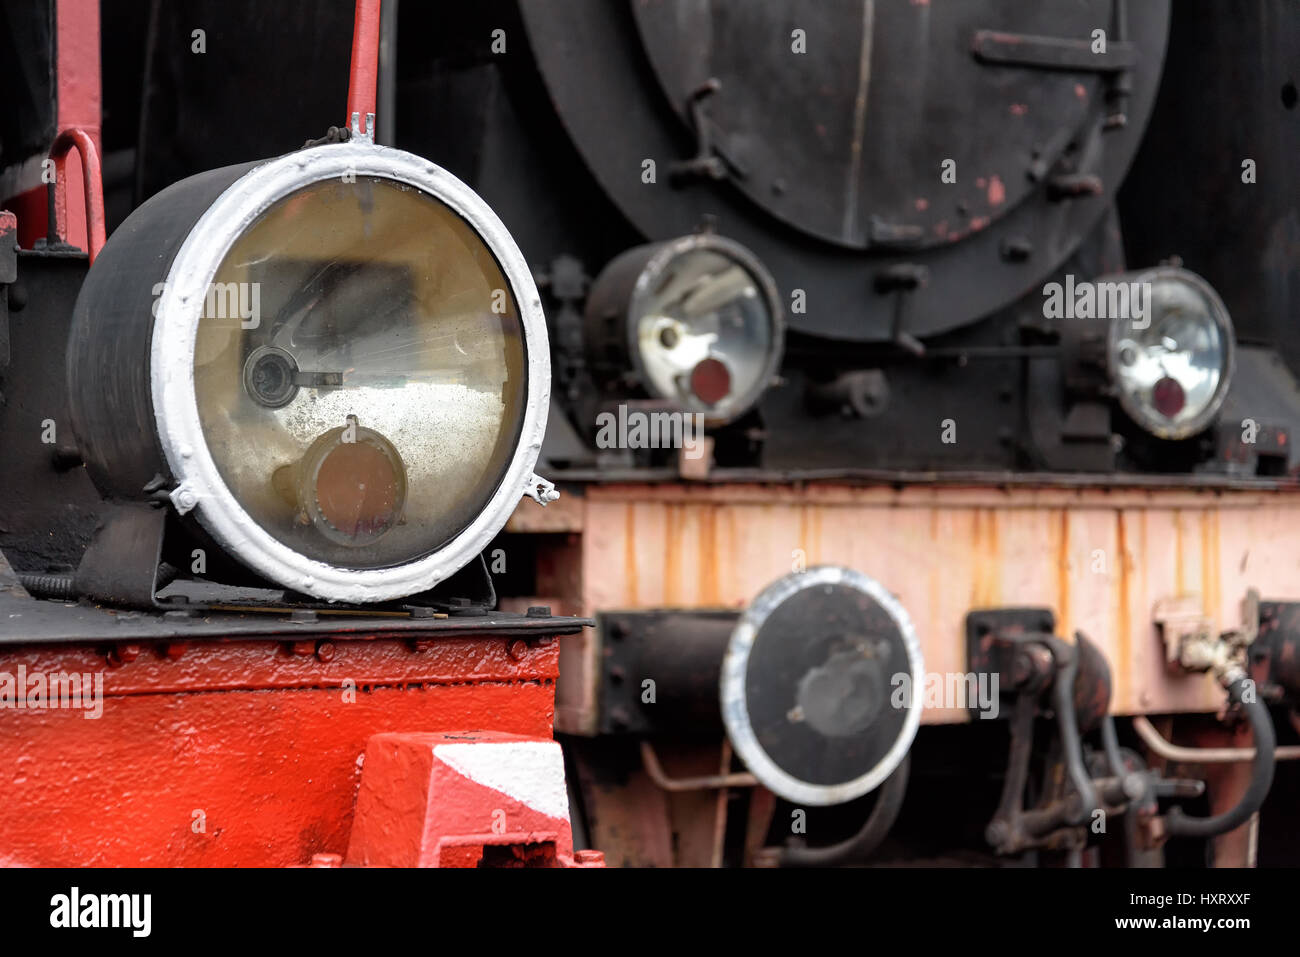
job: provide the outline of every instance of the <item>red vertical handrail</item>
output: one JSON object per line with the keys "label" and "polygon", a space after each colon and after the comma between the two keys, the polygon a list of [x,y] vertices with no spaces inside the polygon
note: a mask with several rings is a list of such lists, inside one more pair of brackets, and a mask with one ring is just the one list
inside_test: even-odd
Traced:
{"label": "red vertical handrail", "polygon": [[380,14],[381,0],[357,0],[355,7],[354,31],[352,47],[346,125],[350,128],[352,115],[357,115],[362,132],[366,131],[367,116],[376,114],[376,96],[380,39]]}
{"label": "red vertical handrail", "polygon": [[79,152],[82,166],[87,228],[87,239],[89,260],[91,265],[106,242],[106,232],[101,167],[93,138],[81,128],[70,128],[62,131],[56,138],[50,152],[50,158],[55,163],[54,202],[55,220],[47,229],[52,238],[65,238],[68,232],[67,193],[65,175],[67,155],[74,148]]}

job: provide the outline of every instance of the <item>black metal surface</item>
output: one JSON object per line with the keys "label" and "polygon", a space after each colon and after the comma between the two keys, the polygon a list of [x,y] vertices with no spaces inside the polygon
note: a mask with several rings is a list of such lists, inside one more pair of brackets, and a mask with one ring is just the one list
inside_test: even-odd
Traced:
{"label": "black metal surface", "polygon": [[154,606],[168,513],[153,504],[131,503],[107,506],[73,578],[72,587],[75,596],[107,604],[149,609]]}
{"label": "black metal surface", "polygon": [[344,610],[316,611],[278,607],[242,612],[178,608],[170,612],[126,610],[88,604],[72,604],[19,597],[0,586],[0,645],[19,645],[213,638],[236,640],[279,638],[289,640],[324,635],[339,639],[390,636],[443,638],[495,636],[528,636],[573,634],[594,623],[589,619],[566,617],[539,617],[495,612],[482,616],[436,618],[394,613],[380,614]]}
{"label": "black metal surface", "polygon": [[[1142,265],[1175,255],[1214,286],[1233,318],[1239,337],[1279,349],[1293,370],[1300,370],[1300,338],[1294,334],[1294,319],[1300,309],[1300,182],[1294,157],[1300,156],[1300,110],[1296,92],[1300,77],[1300,5],[1288,0],[1177,0],[1170,31],[1164,78],[1146,137],[1119,197],[1129,260]],[[1255,183],[1243,182],[1243,164],[1248,158],[1256,163]],[[1141,0],[1130,0],[1130,8],[1141,8]]]}
{"label": "black metal surface", "polygon": [[1249,649],[1251,672],[1263,696],[1271,701],[1287,701],[1293,707],[1300,706],[1300,602],[1262,601],[1259,607],[1259,630],[1255,641]]}
{"label": "black metal surface", "polygon": [[[1028,5],[994,2],[948,5],[876,2],[877,31],[863,31],[863,3],[748,4],[644,2],[629,13],[619,4],[580,0],[558,18],[543,4],[521,4],[521,12],[543,81],[561,121],[599,184],[648,240],[692,232],[705,212],[717,214],[720,232],[752,249],[772,271],[784,294],[797,287],[809,291],[810,309],[799,323],[805,333],[851,341],[886,341],[893,330],[894,302],[868,296],[871,274],[900,262],[922,262],[933,280],[917,291],[912,334],[920,337],[959,327],[1005,304],[1067,257],[1107,206],[1106,195],[1058,205],[1027,175],[1037,162],[1048,172],[1096,175],[1109,195],[1121,181],[1155,94],[1169,5],[1145,2],[1133,11],[1128,35],[1139,52],[1126,128],[1102,135],[1103,79],[1093,72],[1053,73],[980,63],[970,51],[978,29],[1083,34],[1111,19],[1109,3]],[[664,166],[693,152],[688,96],[717,72],[722,85],[705,103],[716,152],[744,174],[674,188],[666,175],[647,185],[638,174],[646,158]],[[1017,237],[1036,250],[1025,262],[1004,261],[999,248],[1007,237]],[[817,55],[792,53],[790,32],[805,28]],[[957,183],[941,183],[941,162],[957,160]],[[870,44],[869,69],[863,69],[864,38],[879,40]],[[904,254],[889,252],[901,237],[910,248]],[[853,250],[883,248],[868,260]],[[798,228],[775,228],[774,215]]]}
{"label": "black metal surface", "polygon": [[[353,0],[279,0],[271,5],[257,0],[151,0],[142,61],[118,63],[119,69],[141,70],[140,90],[134,102],[118,104],[124,109],[138,110],[135,198],[136,205],[181,179],[207,170],[289,152],[333,124],[345,123],[349,55],[354,13]],[[206,53],[195,53],[192,30],[204,28]],[[105,43],[105,63],[114,62],[112,44]],[[138,0],[113,0],[114,9],[125,2],[138,6]]]}
{"label": "black metal surface", "polygon": [[[1109,21],[1109,0],[1025,9],[997,3],[924,6],[908,3],[793,0],[773,5],[646,0],[631,5],[640,37],[665,98],[685,120],[707,129],[716,161],[733,171],[732,180],[753,204],[811,236],[858,250],[901,243],[921,249],[948,242],[943,224],[963,205],[971,216],[1000,217],[1034,190],[1021,161],[1039,144],[1060,139],[1059,131],[1074,119],[1080,102],[1073,85],[1090,72],[1134,65],[1137,53],[1131,45],[1111,46],[1105,56],[1092,53],[1089,41],[1016,40],[1013,35],[979,29],[980,25],[1018,23],[1028,32],[1087,37],[1091,27]],[[1043,49],[1073,52],[1055,65],[1076,75],[1048,78],[979,67],[995,59],[1000,64],[1033,65],[1024,57]],[[936,191],[940,158],[978,172]],[[803,30],[810,53],[793,51],[792,27]],[[1006,198],[991,204],[986,187],[996,176]],[[711,81],[715,89],[704,102],[690,92]],[[990,107],[1014,101],[1024,112]],[[974,50],[976,62],[962,55],[964,45]],[[979,125],[961,121],[976,115],[985,118]]]}
{"label": "black metal surface", "polygon": [[[601,733],[647,733],[663,731],[716,736],[722,727],[718,701],[718,680],[724,654],[738,615],[727,611],[651,611],[605,613],[597,616],[602,652],[598,726]],[[653,681],[653,702],[647,701],[646,680]]]}
{"label": "black metal surface", "polygon": [[[974,609],[966,615],[967,670],[972,674],[999,675],[999,690],[1010,698],[1024,690],[1041,691],[1050,683],[1051,672],[1045,657],[1032,654],[1026,643],[1032,637],[1053,635],[1056,618],[1050,609],[1037,607],[1015,608]],[[972,717],[977,717],[978,702],[970,702]]]}
{"label": "black metal surface", "polygon": [[252,163],[204,172],[167,188],[135,210],[112,234],[82,286],[69,335],[66,372],[71,424],[91,479],[106,496],[136,501],[157,476],[169,488],[170,472],[157,437],[152,402],[150,356],[156,288],[167,279],[173,259],[195,223],[229,185],[258,164]]}
{"label": "black metal surface", "polygon": [[0,547],[17,570],[41,572],[54,568],[70,571],[78,562],[95,527],[103,502],[84,469],[78,465],[69,413],[64,353],[74,303],[86,273],[86,255],[20,251],[17,255],[17,276],[7,290],[7,315],[14,361],[0,369],[0,492],[4,497],[0,515]]}
{"label": "black metal surface", "polygon": [[[1105,323],[1086,323],[1043,329],[1041,289],[1033,288],[1008,308],[975,325],[927,340],[923,347],[909,331],[914,289],[905,288],[922,273],[905,270],[879,275],[862,292],[894,302],[894,344],[874,347],[839,344],[829,350],[798,333],[803,317],[792,315],[782,377],[763,394],[754,420],[739,423],[716,439],[759,436],[748,455],[718,457],[710,481],[732,466],[759,465],[771,476],[847,465],[910,472],[934,468],[966,471],[1009,469],[1111,471],[1117,462],[1108,402],[1091,401],[1095,432],[1091,436],[1068,432],[1084,399],[1077,394],[1075,369],[1082,361],[1072,343],[1089,332],[1104,338]],[[1066,271],[1080,277],[1118,269],[1124,264],[1118,222],[1108,214],[1053,279],[1061,280]],[[862,416],[817,394],[823,381],[872,373],[888,378],[888,414]],[[628,388],[606,370],[602,381],[612,385],[602,392],[589,390],[568,403],[571,416],[591,436],[599,403],[627,403]],[[576,460],[566,451],[550,468],[610,467],[608,452]],[[611,357],[593,355],[592,362],[618,368],[620,349]],[[597,326],[587,328],[591,343],[608,339]],[[951,420],[956,433],[946,435],[945,421]]]}
{"label": "black metal surface", "polygon": [[47,149],[55,134],[57,108],[54,78],[55,46],[55,0],[7,0],[0,4],[0,90],[4,90],[5,108],[0,115],[0,170],[15,166]]}
{"label": "black metal surface", "polygon": [[[1241,477],[1204,474],[1149,474],[1130,472],[1109,474],[955,469],[948,471],[924,471],[843,467],[839,468],[793,468],[774,470],[747,468],[725,468],[711,471],[709,481],[720,484],[747,484],[767,482],[835,482],[848,485],[901,487],[914,485],[946,487],[976,486],[1010,495],[1011,490],[1037,488],[1069,490],[1101,489],[1106,490],[1162,490],[1284,492],[1300,489],[1300,479],[1293,475]],[[681,477],[675,469],[574,469],[563,472],[564,481],[614,484],[632,482],[681,482]]]}
{"label": "black metal surface", "polygon": [[9,285],[15,281],[17,276],[17,243],[16,220],[11,214],[0,215],[0,376],[11,361],[11,335],[9,325]]}
{"label": "black metal surface", "polygon": [[[1116,72],[1133,68],[1139,61],[1138,52],[1131,43],[1113,40],[1102,50],[1094,50],[1092,39],[1077,39],[1062,37],[1047,37],[1023,33],[1010,33],[987,30],[976,31],[972,47],[976,58],[983,62],[1071,72]],[[1082,24],[1085,28],[1090,25],[1101,21],[1096,19]],[[1062,33],[1076,33],[1069,29]]]}

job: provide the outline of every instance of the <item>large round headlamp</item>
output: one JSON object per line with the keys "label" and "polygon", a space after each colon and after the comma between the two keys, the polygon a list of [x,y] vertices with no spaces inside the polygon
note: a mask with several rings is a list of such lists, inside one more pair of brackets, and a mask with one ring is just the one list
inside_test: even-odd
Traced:
{"label": "large round headlamp", "polygon": [[[1179,267],[1163,267],[1118,278],[1146,304],[1140,316],[1130,307],[1128,316],[1112,318],[1108,346],[1108,363],[1112,386],[1123,409],[1141,428],[1162,439],[1182,439],[1200,432],[1210,424],[1225,399],[1233,371],[1234,330],[1228,311],[1213,288],[1197,275]],[[1126,297],[1131,307],[1136,300],[1132,294]]]}
{"label": "large round headlamp", "polygon": [[168,488],[175,507],[226,551],[266,578],[303,593],[331,600],[378,601],[424,591],[468,563],[503,525],[523,492],[537,490],[532,470],[543,433],[550,384],[545,322],[530,271],[501,222],[467,187],[426,159],[356,140],[309,149],[264,163],[218,170],[178,183],[141,206],[113,235],[89,273],[78,301],[69,358],[72,419],[91,476],[110,497],[139,498],[149,489]]}
{"label": "large round headlamp", "polygon": [[774,280],[757,259],[742,246],[712,234],[699,234],[630,249],[612,261],[595,281],[588,299],[587,320],[600,350],[630,364],[641,386],[652,396],[690,412],[703,414],[708,425],[730,422],[752,407],[777,373],[783,350],[784,318]]}

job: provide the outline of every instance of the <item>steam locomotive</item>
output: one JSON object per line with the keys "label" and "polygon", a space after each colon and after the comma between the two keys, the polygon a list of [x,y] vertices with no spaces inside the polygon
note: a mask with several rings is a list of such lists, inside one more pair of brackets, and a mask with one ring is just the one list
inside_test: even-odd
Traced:
{"label": "steam locomotive", "polygon": [[[0,815],[0,851],[18,862],[307,863],[556,863],[658,865],[1296,863],[1300,595],[1295,588],[1300,354],[1288,331],[1300,290],[1296,91],[1300,11],[1280,0],[1245,3],[772,0],[501,0],[471,5],[403,3],[60,3],[5,5],[13,105],[0,136],[8,242],[0,376],[5,598],[0,671],[105,674],[103,721],[74,735],[58,710],[0,713],[2,733],[34,769]],[[383,839],[394,794],[432,795],[460,786],[492,791],[428,847]],[[112,770],[101,819],[58,847],[32,835],[32,816],[61,827],[90,787],[59,776],[59,801],[36,786],[96,754]],[[91,12],[102,31],[102,102],[80,101],[75,46]],[[128,823],[126,798],[153,783],[166,796],[154,823]],[[538,754],[523,785],[484,756]],[[350,43],[353,71],[346,125],[336,116]],[[132,767],[117,739],[136,734],[147,756]],[[233,727],[242,745],[218,755],[210,742]]]}

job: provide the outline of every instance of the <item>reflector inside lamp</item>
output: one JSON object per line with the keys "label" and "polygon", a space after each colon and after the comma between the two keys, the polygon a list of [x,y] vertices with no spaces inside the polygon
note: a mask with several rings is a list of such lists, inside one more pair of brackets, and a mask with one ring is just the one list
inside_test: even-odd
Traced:
{"label": "reflector inside lamp", "polygon": [[499,486],[518,442],[526,399],[525,353],[517,304],[499,265],[478,235],[449,207],[418,189],[377,177],[359,177],[355,183],[333,180],[315,183],[275,203],[235,242],[216,272],[197,331],[193,376],[202,429],[220,476],[241,506],[275,538],[309,558],[345,567],[372,568],[403,564],[435,551],[476,518]]}
{"label": "reflector inside lamp", "polygon": [[1231,375],[1233,330],[1226,308],[1208,283],[1184,269],[1166,267],[1136,277],[1139,282],[1149,282],[1151,290],[1145,320],[1116,319],[1111,327],[1110,364],[1116,390],[1125,411],[1145,429],[1160,437],[1174,439],[1190,436],[1206,427],[1222,403]]}
{"label": "reflector inside lamp", "polygon": [[706,237],[691,237],[665,245],[664,252],[655,256],[637,282],[628,313],[636,355],[646,388],[658,397],[678,403],[689,411],[703,413],[710,422],[725,422],[743,413],[754,403],[773,375],[781,352],[781,321],[771,282],[739,247]]}

